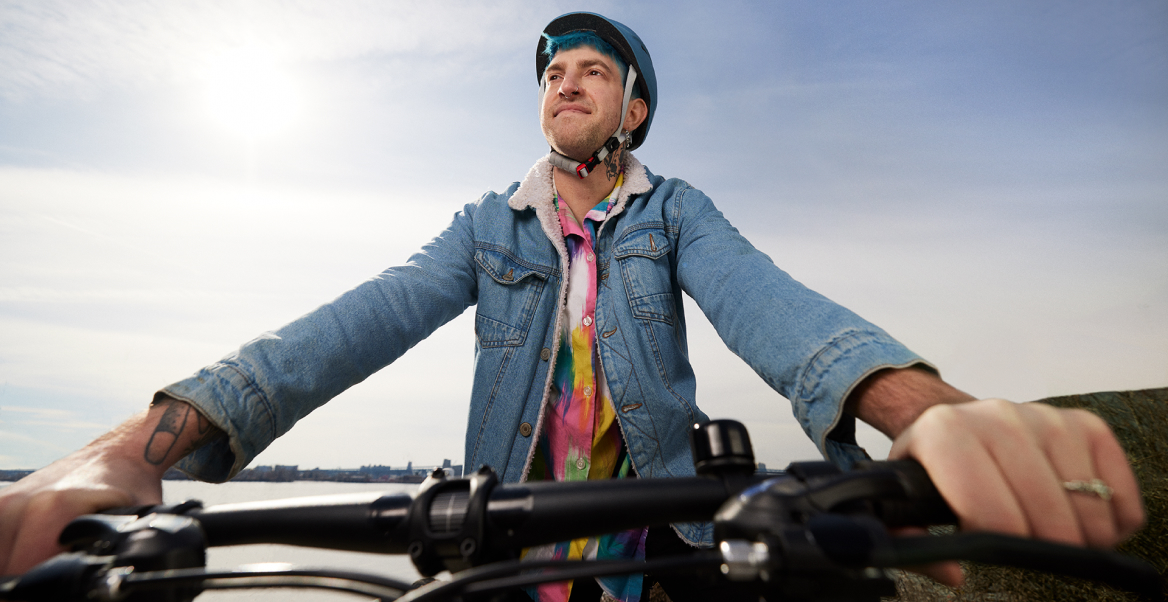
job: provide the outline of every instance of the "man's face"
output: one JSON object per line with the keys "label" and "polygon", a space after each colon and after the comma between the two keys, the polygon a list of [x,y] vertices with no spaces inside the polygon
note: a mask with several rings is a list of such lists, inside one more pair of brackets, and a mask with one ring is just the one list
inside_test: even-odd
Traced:
{"label": "man's face", "polygon": [[577,161],[584,161],[613,135],[620,122],[623,93],[623,82],[618,68],[612,59],[589,46],[582,46],[571,50],[559,51],[546,69],[547,88],[541,103],[540,119],[542,130],[551,147],[558,152]]}

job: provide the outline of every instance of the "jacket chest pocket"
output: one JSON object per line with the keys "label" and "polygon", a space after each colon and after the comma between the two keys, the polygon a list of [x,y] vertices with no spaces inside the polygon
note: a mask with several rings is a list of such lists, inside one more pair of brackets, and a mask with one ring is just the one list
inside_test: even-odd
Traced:
{"label": "jacket chest pocket", "polygon": [[614,246],[613,257],[617,260],[632,312],[636,318],[663,322],[673,324],[675,313],[671,264],[670,257],[671,243],[661,228],[641,228],[624,234]]}
{"label": "jacket chest pocket", "polygon": [[550,274],[554,272],[553,268],[539,266],[518,260],[507,251],[495,248],[478,248],[475,252],[475,261],[479,269],[478,283],[479,289],[475,330],[480,345],[484,348],[522,345],[530,328],[532,320]]}

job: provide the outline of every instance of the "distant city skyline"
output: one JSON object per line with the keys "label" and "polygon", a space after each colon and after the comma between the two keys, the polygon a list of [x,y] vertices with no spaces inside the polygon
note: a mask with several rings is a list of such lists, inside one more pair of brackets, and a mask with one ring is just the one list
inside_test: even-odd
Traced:
{"label": "distant city skyline", "polygon": [[[457,478],[464,476],[463,464],[455,464],[449,459],[444,459],[442,464],[413,466],[412,460],[403,467],[395,467],[379,465],[364,465],[358,468],[322,468],[300,469],[299,465],[255,465],[247,467],[234,477],[230,481],[328,481],[353,482],[419,483],[439,469],[448,477]],[[189,480],[189,476],[171,467],[164,476],[163,480]]]}

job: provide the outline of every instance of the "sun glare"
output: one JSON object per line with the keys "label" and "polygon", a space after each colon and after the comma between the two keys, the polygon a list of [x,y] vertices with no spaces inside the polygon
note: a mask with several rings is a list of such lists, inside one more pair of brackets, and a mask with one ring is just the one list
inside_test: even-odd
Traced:
{"label": "sun glare", "polygon": [[292,76],[271,51],[255,46],[245,46],[225,52],[208,61],[205,97],[208,114],[215,123],[232,133],[252,140],[271,137],[282,132],[295,122],[301,110],[300,92]]}

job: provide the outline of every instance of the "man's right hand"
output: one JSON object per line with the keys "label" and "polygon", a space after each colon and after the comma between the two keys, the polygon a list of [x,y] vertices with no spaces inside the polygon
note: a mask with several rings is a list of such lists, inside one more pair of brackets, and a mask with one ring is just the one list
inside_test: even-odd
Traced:
{"label": "man's right hand", "polygon": [[184,456],[223,433],[184,402],[163,398],[146,412],[136,416],[79,450],[0,491],[0,574],[19,574],[63,550],[57,543],[58,535],[67,523],[78,516],[113,507],[162,503],[161,477],[168,468]]}

